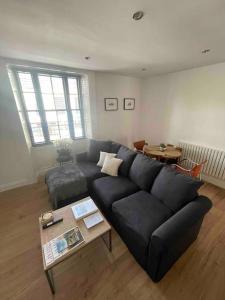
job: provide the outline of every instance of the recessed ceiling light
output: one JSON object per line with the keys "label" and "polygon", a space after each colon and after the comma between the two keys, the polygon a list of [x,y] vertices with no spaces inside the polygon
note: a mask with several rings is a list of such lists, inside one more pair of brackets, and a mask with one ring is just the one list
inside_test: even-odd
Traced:
{"label": "recessed ceiling light", "polygon": [[202,54],[206,54],[210,52],[210,49],[204,49],[203,51],[202,49]]}
{"label": "recessed ceiling light", "polygon": [[144,15],[144,12],[142,11],[138,11],[133,14],[133,19],[137,21],[138,20],[142,19]]}
{"label": "recessed ceiling light", "polygon": [[88,60],[90,59],[90,56],[85,56],[85,59]]}

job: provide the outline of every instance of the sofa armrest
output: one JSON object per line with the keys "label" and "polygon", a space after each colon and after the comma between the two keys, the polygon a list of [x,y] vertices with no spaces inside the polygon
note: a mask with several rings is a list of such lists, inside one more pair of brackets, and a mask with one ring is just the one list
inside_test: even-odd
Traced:
{"label": "sofa armrest", "polygon": [[87,161],[87,152],[82,152],[84,153],[80,153],[76,154],[76,161],[79,162],[83,161]]}
{"label": "sofa armrest", "polygon": [[211,201],[206,197],[202,196],[198,196],[195,200],[189,203],[169,219],[153,232],[150,243],[149,248],[149,253],[147,265],[147,271],[151,278],[155,282],[159,281],[175,262],[197,237],[205,214],[207,213],[212,206]]}

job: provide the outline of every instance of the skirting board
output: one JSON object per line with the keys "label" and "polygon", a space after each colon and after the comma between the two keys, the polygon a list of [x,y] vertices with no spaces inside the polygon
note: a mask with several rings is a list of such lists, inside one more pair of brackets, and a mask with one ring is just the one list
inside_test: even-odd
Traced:
{"label": "skirting board", "polygon": [[24,186],[32,184],[36,182],[36,180],[32,180],[25,179],[17,181],[16,181],[5,184],[0,185],[0,192],[1,192],[13,189]]}
{"label": "skirting board", "polygon": [[218,179],[213,177],[202,174],[202,180],[209,183],[213,184],[224,189],[225,189],[225,181],[223,180]]}
{"label": "skirting board", "polygon": [[36,178],[34,179],[24,179],[0,185],[0,192],[2,192],[13,189],[24,186],[36,183],[38,180],[39,176],[43,176],[46,172],[47,171],[56,166],[48,166],[48,167],[41,169],[36,173]]}
{"label": "skirting board", "polygon": [[47,171],[55,167],[60,166],[57,164],[49,166],[48,166],[44,168],[40,169],[36,172],[36,178],[38,179],[39,176],[44,176]]}

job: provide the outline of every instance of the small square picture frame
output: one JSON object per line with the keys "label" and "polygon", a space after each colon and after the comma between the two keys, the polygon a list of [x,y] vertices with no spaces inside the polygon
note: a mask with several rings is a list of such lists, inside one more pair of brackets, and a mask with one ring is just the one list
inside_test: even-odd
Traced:
{"label": "small square picture frame", "polygon": [[105,106],[105,111],[117,111],[118,109],[118,98],[104,98]]}
{"label": "small square picture frame", "polygon": [[135,108],[135,98],[124,98],[124,110],[134,110]]}

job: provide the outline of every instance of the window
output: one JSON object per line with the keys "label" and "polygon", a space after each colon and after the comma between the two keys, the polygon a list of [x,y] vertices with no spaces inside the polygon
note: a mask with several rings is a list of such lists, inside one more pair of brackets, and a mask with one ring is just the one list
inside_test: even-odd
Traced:
{"label": "window", "polygon": [[21,99],[23,110],[33,146],[34,145],[48,144],[58,139],[69,138],[76,139],[85,137],[81,93],[81,78],[76,75],[61,74],[37,70],[17,69],[13,69],[14,76]]}

